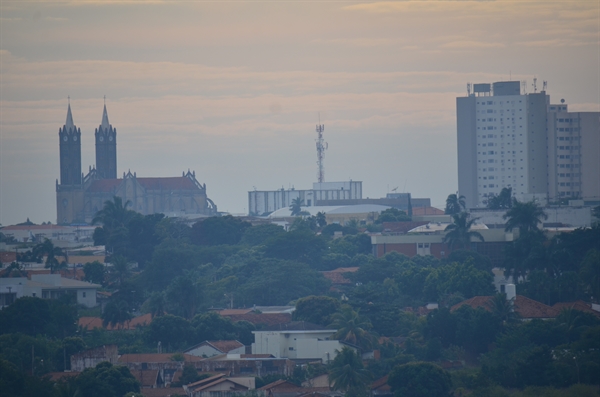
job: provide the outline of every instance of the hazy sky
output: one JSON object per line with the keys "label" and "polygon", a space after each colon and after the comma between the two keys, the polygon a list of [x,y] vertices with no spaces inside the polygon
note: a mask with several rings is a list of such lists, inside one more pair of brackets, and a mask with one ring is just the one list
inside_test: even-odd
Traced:
{"label": "hazy sky", "polygon": [[6,226],[30,218],[33,222],[56,221],[55,180],[59,177],[58,130],[65,122],[69,95],[75,123],[82,131],[82,170],[94,164],[94,131],[101,121],[104,94],[111,124],[118,130],[118,176],[129,170],[141,176],[180,176],[182,171],[193,170],[220,211],[247,213],[247,191],[284,188],[310,189],[316,178],[315,126],[320,112],[329,148],[325,156],[325,181],[363,180],[363,197],[382,197],[394,187],[418,197],[431,197],[433,204],[442,207],[447,195],[457,190],[455,97],[466,95],[466,83],[527,80],[529,93],[535,76],[540,89],[545,79],[553,102],[564,98],[572,110],[600,111],[600,1],[405,1],[379,2],[309,1],[0,1],[0,223]]}

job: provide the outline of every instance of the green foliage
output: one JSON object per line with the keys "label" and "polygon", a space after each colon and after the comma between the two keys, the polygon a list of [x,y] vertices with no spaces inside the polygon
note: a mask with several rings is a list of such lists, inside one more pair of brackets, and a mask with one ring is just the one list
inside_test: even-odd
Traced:
{"label": "green foliage", "polygon": [[469,261],[465,263],[459,263],[455,262],[438,268],[432,269],[425,281],[424,290],[425,295],[430,301],[437,302],[449,295],[457,293],[467,299],[474,296],[489,295],[493,294],[494,290],[493,283],[493,274],[489,271],[484,271],[476,269],[472,263]]}
{"label": "green foliage", "polygon": [[17,366],[5,360],[0,359],[0,393],[2,396],[19,397],[53,397],[53,384],[46,378],[41,378],[29,375],[24,372],[19,370]]}
{"label": "green foliage", "polygon": [[68,299],[50,301],[34,297],[23,297],[18,299],[12,304],[0,312],[0,334],[15,333],[21,333],[34,336],[44,334],[51,336],[60,337],[71,336],[76,330],[77,311],[75,305],[71,303]]}
{"label": "green foliage", "polygon": [[512,208],[513,203],[512,192],[512,188],[503,188],[499,195],[494,196],[488,199],[487,208],[492,210],[503,209],[508,209]]}
{"label": "green foliage", "polygon": [[75,378],[75,383],[77,387],[77,391],[80,395],[88,397],[121,397],[130,392],[139,392],[140,388],[139,384],[126,366],[114,366],[108,362],[104,362],[99,364],[94,368],[85,369],[82,373]]}
{"label": "green foliage", "polygon": [[446,233],[443,240],[444,243],[448,243],[452,250],[456,248],[468,249],[470,248],[470,244],[473,239],[477,239],[483,242],[484,240],[483,236],[478,232],[470,230],[478,218],[469,219],[470,214],[466,212],[460,212],[455,214],[452,214],[453,222],[444,229]]}
{"label": "green foliage", "polygon": [[49,269],[52,274],[57,270],[62,269],[67,267],[67,261],[65,260],[60,260],[59,257],[63,257],[66,259],[66,253],[60,247],[54,246],[51,240],[45,239],[44,243],[37,244],[32,250],[34,256],[39,257],[46,256],[45,267]]}
{"label": "green foliage", "polygon": [[310,264],[312,266],[316,266],[327,249],[327,244],[324,238],[315,235],[309,231],[300,230],[288,232],[284,234],[276,236],[267,241],[265,245],[265,255],[268,257],[286,260],[294,260]]}
{"label": "green foliage", "polygon": [[304,205],[304,200],[298,197],[298,198],[293,199],[289,208],[291,212],[291,216],[298,216],[303,215],[302,205],[303,207]]}
{"label": "green foliage", "polygon": [[166,315],[154,318],[152,322],[144,330],[144,339],[149,345],[156,346],[160,342],[167,351],[181,349],[194,341],[194,329],[188,320],[167,313]]}
{"label": "green foliage", "polygon": [[365,397],[369,395],[369,391],[367,387],[372,376],[363,366],[360,355],[350,348],[345,346],[338,353],[331,364],[331,368],[329,372],[329,381],[333,390],[344,391],[346,396],[361,397]]}
{"label": "green foliage", "polygon": [[395,396],[400,397],[450,397],[452,384],[450,374],[438,366],[427,362],[415,362],[397,366],[391,371],[388,378],[388,382]]}
{"label": "green foliage", "polygon": [[310,295],[321,295],[326,291],[330,283],[318,272],[310,268],[307,264],[285,260],[271,259],[265,259],[255,264],[256,267],[244,285],[239,288],[241,297],[238,302],[243,305],[249,306],[255,305],[284,305],[299,298]]}
{"label": "green foliage", "polygon": [[340,303],[337,299],[326,296],[311,296],[313,295],[299,299],[296,303],[296,309],[293,314],[294,321],[304,321],[325,326],[331,323],[331,316],[340,309]]}
{"label": "green foliage", "polygon": [[85,274],[85,281],[102,285],[104,283],[105,269],[105,265],[97,261],[96,261],[86,263],[83,267],[83,270]]}
{"label": "green foliage", "polygon": [[124,300],[114,301],[116,300],[111,300],[106,306],[102,315],[103,326],[121,327],[122,328],[127,321],[131,320],[133,316],[130,310],[130,306],[128,302]]}
{"label": "green foliage", "polygon": [[130,234],[127,226],[130,220],[137,215],[135,212],[126,208],[131,205],[130,201],[123,203],[122,198],[114,196],[112,201],[106,201],[102,210],[98,211],[92,221],[92,224],[102,224],[102,232],[98,231],[94,233],[95,245],[104,242],[107,252],[117,255],[127,255]]}
{"label": "green foliage", "polygon": [[413,219],[404,211],[392,207],[385,210],[381,212],[377,218],[374,223],[377,224],[381,224],[385,222],[408,222]]}
{"label": "green foliage", "polygon": [[169,310],[169,312],[179,315],[190,320],[195,314],[197,308],[201,301],[201,287],[189,276],[179,276],[173,280],[166,290],[166,298]]}
{"label": "green foliage", "polygon": [[509,209],[503,217],[503,219],[507,220],[505,230],[510,231],[513,229],[519,229],[521,233],[525,233],[533,231],[537,229],[539,224],[548,217],[544,210],[534,201],[528,202],[521,202],[514,200],[512,208]]}
{"label": "green foliage", "polygon": [[246,230],[251,227],[250,223],[243,221],[239,218],[229,215],[221,217],[212,217],[196,222],[192,227],[191,239],[194,244],[201,245],[221,245],[226,244],[231,245],[239,243]]}
{"label": "green foliage", "polygon": [[370,348],[373,344],[374,338],[368,331],[373,327],[369,320],[355,311],[348,305],[344,305],[339,312],[336,313],[331,316],[332,321],[328,328],[336,329],[337,331],[332,337],[352,344],[364,348]]}
{"label": "green foliage", "polygon": [[456,194],[449,194],[446,200],[445,214],[451,214],[449,215],[457,214],[465,210],[466,210],[466,204],[464,195],[459,196]]}
{"label": "green foliage", "polygon": [[254,246],[263,244],[269,239],[285,233],[285,229],[281,226],[269,223],[250,227],[245,230],[241,240],[241,243],[250,245]]}

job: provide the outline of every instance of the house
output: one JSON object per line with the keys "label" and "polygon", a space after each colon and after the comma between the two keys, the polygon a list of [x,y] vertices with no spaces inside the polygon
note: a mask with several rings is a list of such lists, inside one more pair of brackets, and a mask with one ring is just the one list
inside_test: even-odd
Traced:
{"label": "house", "polygon": [[71,371],[77,371],[81,372],[87,368],[93,368],[98,364],[105,361],[115,365],[118,360],[118,350],[117,345],[106,345],[92,349],[89,349],[70,356]]}
{"label": "house", "polygon": [[252,331],[255,337],[255,341],[252,345],[252,350],[253,354],[271,354],[275,357],[294,359],[311,359],[320,360],[324,363],[329,363],[337,355],[337,351],[341,351],[344,345],[341,341],[330,339],[337,331],[333,330],[314,324],[302,321],[297,321],[287,324],[283,324],[272,326],[260,331]]}
{"label": "house", "polygon": [[253,309],[234,309],[232,310],[224,310],[219,312],[222,316],[230,318],[234,322],[243,321],[247,321],[255,325],[261,325],[272,326],[280,324],[286,324],[292,321],[292,317],[291,313],[261,313],[253,311]]}
{"label": "house", "polygon": [[59,274],[32,274],[30,280],[24,277],[10,278],[0,278],[0,308],[7,306],[17,299],[24,296],[37,297],[45,299],[56,299],[65,294],[70,294],[76,297],[77,303],[89,307],[96,307],[96,292],[101,286],[96,284],[64,278]]}
{"label": "house", "polygon": [[232,354],[245,354],[245,346],[240,342],[236,340],[218,340],[216,341],[205,341],[186,350],[184,353],[199,357],[211,357],[219,355],[231,353]]}
{"label": "house", "polygon": [[318,387],[314,386],[306,387],[300,387],[286,380],[281,379],[264,386],[257,390],[263,392],[265,397],[312,397],[310,396],[319,397],[341,397],[344,395],[342,392],[330,390],[329,385]]}
{"label": "house", "polygon": [[145,397],[177,397],[184,396],[185,392],[183,388],[177,388],[169,387],[167,388],[141,388],[140,393]]}
{"label": "house", "polygon": [[388,374],[372,383],[370,388],[372,397],[392,397],[394,394],[391,389],[387,382],[388,378]]}
{"label": "house", "polygon": [[600,318],[600,311],[593,306],[599,306],[579,300],[574,302],[560,302],[553,305],[553,309],[554,308],[560,312],[565,309],[572,309],[591,314],[595,316]]}
{"label": "house", "polygon": [[295,366],[294,362],[286,358],[276,358],[269,354],[225,354],[205,359],[194,364],[198,371],[211,373],[218,372],[224,373],[230,376],[248,376],[263,377],[267,375],[276,375],[292,376]]}
{"label": "house", "polygon": [[155,369],[148,370],[140,370],[130,371],[131,373],[140,384],[140,388],[145,389],[153,389],[161,387],[164,387],[164,383],[160,375],[160,371]]}
{"label": "house", "polygon": [[344,274],[353,273],[359,270],[359,267],[341,267],[336,269],[328,271],[323,271],[321,272],[325,278],[331,281],[332,286],[338,285],[348,285],[352,284],[351,280],[345,277]]}
{"label": "house", "polygon": [[250,390],[254,390],[255,378],[251,377],[235,378],[229,378],[222,374],[218,374],[202,380],[182,386],[188,397],[228,397],[241,395],[245,395]]}
{"label": "house", "polygon": [[[175,374],[183,369],[184,364],[190,364],[195,365],[203,359],[193,356],[187,354],[183,354],[183,361],[178,361],[173,354],[160,354],[125,354],[120,356],[118,360],[118,365],[124,365],[130,370],[132,374],[138,373],[139,378],[146,377],[146,382],[154,384],[158,387],[168,387],[174,380]],[[156,382],[151,379],[153,373],[143,371],[153,370],[157,371]]]}

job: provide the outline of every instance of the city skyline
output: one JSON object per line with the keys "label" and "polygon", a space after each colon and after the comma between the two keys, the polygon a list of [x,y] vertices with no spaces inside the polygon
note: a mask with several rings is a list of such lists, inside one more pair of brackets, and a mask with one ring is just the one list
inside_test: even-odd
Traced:
{"label": "city skyline", "polygon": [[311,187],[317,179],[315,140],[319,111],[329,149],[325,157],[325,181],[363,180],[363,197],[382,197],[394,187],[418,197],[431,197],[433,206],[442,206],[447,195],[457,190],[457,169],[455,97],[466,95],[466,83],[527,79],[530,93],[534,77],[547,83],[553,103],[565,99],[570,111],[599,111],[600,98],[599,27],[600,5],[584,1],[564,3],[531,2],[462,2],[284,3],[125,2],[74,1],[33,3],[3,2],[0,6],[2,22],[0,116],[0,224],[7,225],[30,219],[37,223],[56,220],[55,181],[59,176],[58,129],[64,125],[69,95],[74,122],[81,130],[83,172],[94,163],[94,130],[101,123],[104,94],[111,123],[119,132],[117,178],[129,170],[142,177],[176,175],[190,168],[222,212],[247,213],[247,191]]}

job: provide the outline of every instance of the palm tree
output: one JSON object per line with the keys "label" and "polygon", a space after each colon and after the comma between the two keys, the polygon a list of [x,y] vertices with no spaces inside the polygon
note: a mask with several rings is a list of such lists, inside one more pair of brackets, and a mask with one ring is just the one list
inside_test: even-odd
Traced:
{"label": "palm tree", "polygon": [[361,357],[350,348],[346,346],[340,351],[338,351],[336,356],[332,363],[329,373],[329,382],[334,391],[343,391],[348,396],[367,396],[367,386],[371,378],[370,372],[363,367]]}
{"label": "palm tree", "polygon": [[448,243],[451,250],[454,250],[455,247],[466,249],[468,249],[473,237],[483,242],[484,240],[483,236],[478,232],[470,230],[471,228],[478,218],[469,219],[469,213],[465,212],[461,212],[452,215],[453,223],[449,225],[445,228],[446,234],[443,240],[444,243]]}
{"label": "palm tree", "polygon": [[304,206],[304,200],[298,197],[298,198],[293,199],[291,204],[289,208],[292,216],[298,216],[302,215],[302,206]]}
{"label": "palm tree", "polygon": [[109,268],[109,272],[113,281],[117,281],[120,286],[124,279],[128,277],[130,273],[130,265],[126,258],[120,255],[117,255],[112,257],[111,261],[113,266]]}
{"label": "palm tree", "polygon": [[337,331],[332,337],[364,348],[368,348],[372,346],[372,340],[373,338],[368,331],[372,326],[371,322],[366,318],[361,316],[348,305],[343,305],[341,311],[332,315],[332,322],[328,328],[337,329]]}
{"label": "palm tree", "polygon": [[[56,270],[62,268],[66,268],[68,260],[66,252],[62,250],[63,249],[54,245],[51,240],[45,238],[45,241],[35,246],[32,251],[35,256],[46,256],[45,268],[49,268],[52,274]],[[59,261],[58,257],[64,257],[66,260]]]}
{"label": "palm tree", "polygon": [[507,232],[517,228],[524,234],[538,229],[538,224],[547,219],[548,217],[544,210],[534,201],[526,202],[521,202],[514,200],[512,208],[509,209],[503,217],[503,219],[507,220],[505,230]]}
{"label": "palm tree", "polygon": [[111,301],[107,304],[102,315],[103,322],[103,326],[106,327],[109,325],[114,327],[121,324],[121,328],[125,322],[129,321],[133,317],[129,310],[129,306],[127,302],[122,300],[118,302]]}
{"label": "palm tree", "polygon": [[136,213],[126,208],[132,204],[129,200],[124,203],[120,197],[114,196],[112,201],[108,200],[104,202],[103,209],[97,212],[91,223],[96,224],[102,223],[104,232],[107,251],[114,253],[123,253],[129,233],[127,226]]}
{"label": "palm tree", "polygon": [[464,195],[458,196],[458,194],[449,194],[446,200],[446,204],[445,213],[450,215],[459,213],[466,209],[466,203]]}
{"label": "palm tree", "polygon": [[491,311],[494,316],[504,323],[513,322],[519,318],[518,314],[514,310],[514,302],[515,298],[508,300],[505,293],[498,293],[491,299],[493,300],[488,301],[487,306]]}

